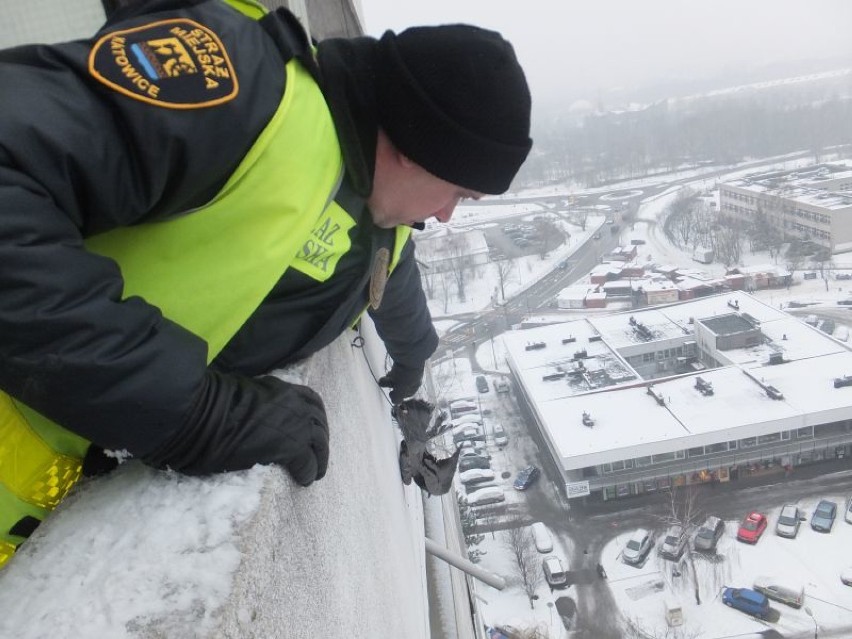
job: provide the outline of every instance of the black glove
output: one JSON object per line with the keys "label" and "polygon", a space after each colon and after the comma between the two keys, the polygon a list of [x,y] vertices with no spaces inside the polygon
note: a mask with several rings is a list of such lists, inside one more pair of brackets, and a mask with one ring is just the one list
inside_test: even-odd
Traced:
{"label": "black glove", "polygon": [[329,456],[329,433],[323,403],[318,394],[306,386],[288,383],[271,376],[251,379],[208,371],[193,408],[184,426],[176,436],[143,460],[156,467],[169,467],[180,472],[193,475],[247,469],[256,464],[276,463],[284,467],[298,484],[306,486],[325,475]]}
{"label": "black glove", "polygon": [[405,399],[413,396],[418,390],[421,384],[424,372],[424,364],[417,367],[412,367],[398,363],[394,363],[390,371],[377,381],[380,387],[391,388],[389,395],[392,404],[396,405],[401,403]]}

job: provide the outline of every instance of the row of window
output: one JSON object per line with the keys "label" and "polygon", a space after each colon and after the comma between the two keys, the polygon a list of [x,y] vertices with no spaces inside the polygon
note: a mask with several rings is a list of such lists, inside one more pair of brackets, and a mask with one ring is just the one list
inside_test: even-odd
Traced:
{"label": "row of window", "polygon": [[785,221],[783,227],[812,237],[816,237],[825,239],[829,239],[831,236],[830,232],[814,229],[811,227]]}
{"label": "row of window", "polygon": [[798,440],[803,439],[813,439],[814,435],[813,427],[805,427],[792,431],[785,431],[759,436],[695,447],[689,449],[634,458],[601,465],[599,470],[604,474],[670,462],[687,458],[691,459],[712,454],[751,448],[760,445],[764,445],[782,441],[787,441],[794,437]]}
{"label": "row of window", "polygon": [[[831,221],[831,216],[813,211],[785,206],[783,210],[784,215],[797,218],[811,220],[815,222],[828,225]],[[729,211],[744,216],[749,216],[754,217],[758,214],[757,210],[728,203],[722,203],[722,211]]]}
{"label": "row of window", "polygon": [[647,364],[655,361],[662,361],[684,356],[689,357],[694,356],[695,352],[695,345],[673,347],[654,352],[649,352],[638,355],[627,357],[628,362],[632,365]]}

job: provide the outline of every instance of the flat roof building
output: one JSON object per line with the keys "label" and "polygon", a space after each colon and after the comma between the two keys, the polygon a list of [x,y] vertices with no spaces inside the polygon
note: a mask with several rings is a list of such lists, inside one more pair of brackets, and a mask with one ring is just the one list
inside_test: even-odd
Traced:
{"label": "flat roof building", "polygon": [[720,214],[750,224],[760,223],[763,217],[766,224],[779,230],[786,236],[811,241],[828,249],[833,254],[852,250],[852,167],[842,163],[827,163],[789,171],[776,171],[765,173],[757,173],[720,185]]}
{"label": "flat roof building", "polygon": [[834,383],[852,373],[852,349],[809,325],[740,291],[692,301],[572,321],[504,335],[508,363],[570,497],[591,494],[606,499],[643,493],[674,485],[735,479],[742,474],[784,468],[852,453],[852,388]]}

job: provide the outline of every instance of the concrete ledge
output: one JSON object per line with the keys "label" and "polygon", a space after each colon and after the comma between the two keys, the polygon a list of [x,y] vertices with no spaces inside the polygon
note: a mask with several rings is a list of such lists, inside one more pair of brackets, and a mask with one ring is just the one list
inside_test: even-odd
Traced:
{"label": "concrete ledge", "polygon": [[389,406],[370,373],[364,356],[379,376],[384,370],[384,350],[369,325],[364,350],[350,346],[355,333],[346,334],[294,372],[324,397],[331,427],[331,460],[326,478],[308,488],[297,487],[278,467],[263,467],[201,479],[152,470],[132,461],[106,477],[81,484],[21,549],[0,575],[0,636],[9,637],[205,638],[312,639],[351,637],[425,639],[429,638],[421,495],[418,488],[401,484],[397,462],[400,434],[389,418]]}

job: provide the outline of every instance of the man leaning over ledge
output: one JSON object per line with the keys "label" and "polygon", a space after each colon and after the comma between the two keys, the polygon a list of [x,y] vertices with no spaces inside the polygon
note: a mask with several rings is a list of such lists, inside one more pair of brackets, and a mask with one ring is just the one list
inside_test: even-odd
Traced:
{"label": "man leaning over ledge", "polygon": [[312,389],[265,374],[299,360],[328,345],[368,309],[394,363],[381,382],[395,405],[419,390],[425,362],[437,346],[409,234],[431,216],[446,223],[460,200],[505,192],[529,152],[530,94],[511,45],[497,33],[466,25],[418,27],[376,38],[330,39],[312,47],[296,19],[283,8],[268,14],[246,2],[155,0],[121,10],[91,39],[52,46],[32,45],[0,51],[0,86],[7,87],[0,99],[0,455],[0,566],[82,475],[107,468],[112,461],[103,451],[125,451],[152,466],[196,475],[249,468],[257,463],[279,463],[303,487],[324,476],[329,456],[329,432],[322,400]]}

